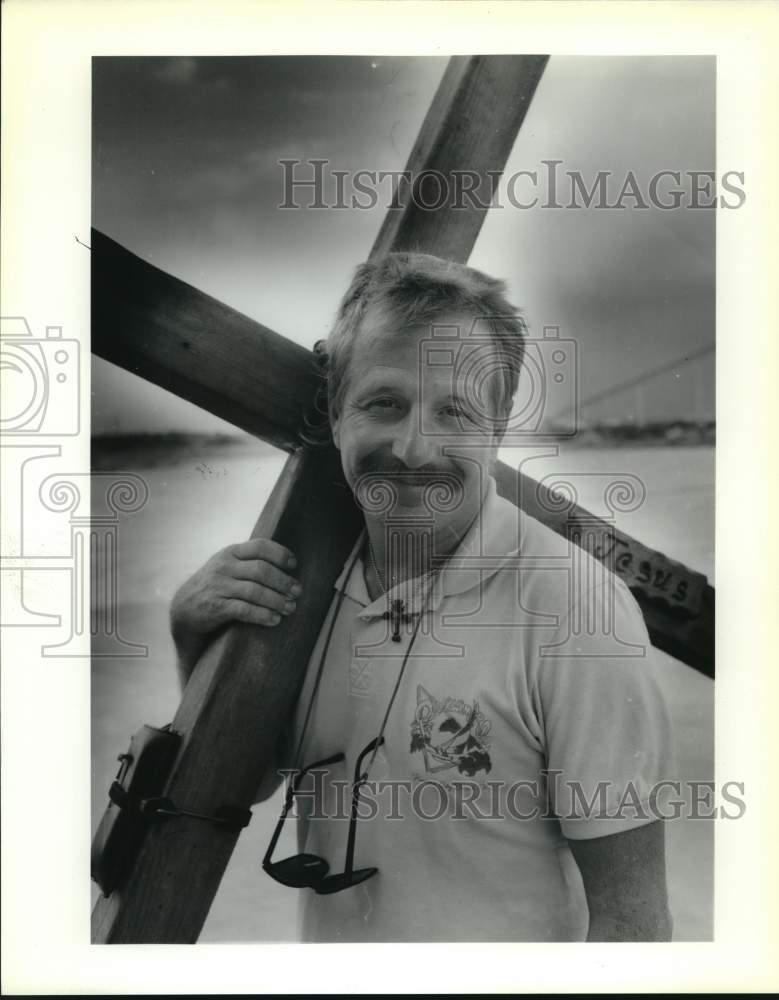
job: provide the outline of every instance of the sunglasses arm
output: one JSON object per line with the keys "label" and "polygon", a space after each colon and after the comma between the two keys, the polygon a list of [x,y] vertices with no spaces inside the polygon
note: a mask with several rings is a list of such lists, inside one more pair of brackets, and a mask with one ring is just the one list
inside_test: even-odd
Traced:
{"label": "sunglasses arm", "polygon": [[356,831],[357,812],[361,787],[366,783],[368,776],[367,772],[362,773],[362,765],[365,758],[368,754],[377,750],[384,742],[385,737],[381,736],[369,744],[360,755],[356,765],[352,795],[351,812],[345,863],[345,872],[350,879],[353,872]]}
{"label": "sunglasses arm", "polygon": [[278,841],[286,818],[291,808],[294,796],[297,792],[304,776],[311,771],[345,760],[344,753],[339,753],[326,759],[316,762],[297,772],[293,780],[291,780],[286,794],[284,806],[263,860],[263,868],[266,872],[271,863],[271,857]]}

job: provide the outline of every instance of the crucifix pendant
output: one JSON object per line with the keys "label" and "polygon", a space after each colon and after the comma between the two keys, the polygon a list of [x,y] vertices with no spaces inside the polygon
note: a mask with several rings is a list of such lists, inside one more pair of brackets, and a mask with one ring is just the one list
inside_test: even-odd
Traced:
{"label": "crucifix pendant", "polygon": [[402,599],[397,598],[391,602],[390,609],[384,612],[382,618],[390,620],[392,631],[392,641],[398,643],[401,641],[400,629],[401,623],[405,623],[411,621],[411,615],[404,613],[405,603]]}

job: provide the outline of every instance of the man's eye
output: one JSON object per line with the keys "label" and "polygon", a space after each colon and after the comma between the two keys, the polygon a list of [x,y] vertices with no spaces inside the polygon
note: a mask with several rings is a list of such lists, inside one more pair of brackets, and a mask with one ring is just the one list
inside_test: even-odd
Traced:
{"label": "man's eye", "polygon": [[395,407],[397,405],[396,400],[390,397],[380,397],[369,401],[368,405],[370,408],[387,409]]}
{"label": "man's eye", "polygon": [[467,410],[458,404],[450,404],[444,408],[443,413],[446,416],[450,418],[469,422],[473,422],[473,418]]}

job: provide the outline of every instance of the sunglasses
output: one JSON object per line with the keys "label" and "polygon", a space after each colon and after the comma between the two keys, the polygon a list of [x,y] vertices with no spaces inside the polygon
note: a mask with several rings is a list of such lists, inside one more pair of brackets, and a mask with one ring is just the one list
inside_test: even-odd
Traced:
{"label": "sunglasses", "polygon": [[294,798],[305,775],[312,771],[345,760],[345,755],[340,753],[309,765],[298,772],[287,793],[283,810],[263,860],[262,867],[269,876],[283,885],[294,888],[312,888],[318,894],[330,894],[349,888],[366,880],[378,872],[376,867],[354,870],[353,864],[360,790],[367,780],[368,774],[362,770],[363,761],[368,754],[376,751],[384,742],[384,736],[372,740],[360,754],[356,764],[352,793],[351,809],[344,872],[337,874],[329,874],[329,862],[314,854],[302,853],[274,863],[271,858]]}

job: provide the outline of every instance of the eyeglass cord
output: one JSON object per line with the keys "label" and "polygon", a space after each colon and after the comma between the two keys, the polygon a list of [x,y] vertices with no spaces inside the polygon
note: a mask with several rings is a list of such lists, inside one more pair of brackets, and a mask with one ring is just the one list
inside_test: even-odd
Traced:
{"label": "eyeglass cord", "polygon": [[[334,608],[317,668],[315,680],[294,757],[296,769],[300,767],[300,756],[323,673],[326,658],[336,622],[346,595],[347,587],[363,547],[361,537],[357,544]],[[436,583],[438,572],[434,571],[431,575],[431,580],[412,631],[390,699],[384,715],[374,749],[361,779],[366,782],[382,741],[383,735],[415,640],[421,624],[423,614],[428,610],[429,601]]]}

